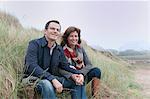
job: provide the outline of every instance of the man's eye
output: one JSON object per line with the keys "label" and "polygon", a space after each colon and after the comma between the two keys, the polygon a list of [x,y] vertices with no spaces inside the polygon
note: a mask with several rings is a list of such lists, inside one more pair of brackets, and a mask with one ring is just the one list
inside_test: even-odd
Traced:
{"label": "man's eye", "polygon": [[51,28],[49,29],[53,30],[57,30],[59,33],[60,29],[52,28]]}
{"label": "man's eye", "polygon": [[60,32],[60,29],[57,29],[58,32]]}
{"label": "man's eye", "polygon": [[55,30],[55,28],[51,28],[49,29]]}

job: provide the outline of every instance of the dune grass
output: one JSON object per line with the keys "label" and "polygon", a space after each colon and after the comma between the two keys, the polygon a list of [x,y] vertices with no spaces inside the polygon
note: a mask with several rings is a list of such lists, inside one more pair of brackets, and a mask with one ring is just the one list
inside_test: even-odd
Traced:
{"label": "dune grass", "polygon": [[[17,99],[17,93],[20,87],[19,88],[20,83],[20,79],[24,64],[24,57],[29,40],[36,38],[43,35],[41,32],[34,29],[25,29],[19,24],[17,18],[16,20],[13,16],[7,15],[5,15],[5,17],[0,17],[0,98],[12,98]],[[128,67],[126,63],[122,61],[115,59],[110,58],[106,56],[99,52],[93,50],[85,44],[84,46],[93,65],[98,67],[101,69],[102,73],[102,78],[101,80],[103,85],[107,86],[112,92],[111,96],[110,94],[111,99],[140,99],[140,94],[138,90],[138,86],[135,82],[134,84],[134,79],[131,72],[130,72]],[[105,92],[101,91],[101,96],[104,96]],[[3,13],[0,13],[0,16],[4,16]]]}
{"label": "dune grass", "polygon": [[[130,64],[126,63],[122,60],[118,58],[115,56],[108,57],[102,54],[101,52],[95,51],[86,45],[87,46],[84,46],[89,57],[92,62],[93,65],[100,68],[102,72],[102,80],[101,80],[103,84],[110,88],[110,89],[112,93],[110,97],[112,97],[109,99],[140,99],[141,97],[141,95],[139,91],[138,91],[140,87],[137,83],[134,82],[134,77],[132,73],[129,68]],[[101,94],[106,94],[102,92],[101,92]]]}
{"label": "dune grass", "polygon": [[[7,18],[11,17],[8,15],[10,17],[5,17],[5,19],[3,19],[0,17],[1,18],[0,21],[0,64],[1,68],[0,69],[0,98],[12,97],[17,97],[17,89],[18,85],[19,77],[21,77],[21,72],[23,68],[24,60],[25,51],[28,43],[30,39],[31,39],[40,35],[42,34],[31,29],[23,29],[20,25],[18,28],[18,25],[12,25],[17,23],[14,20],[13,23],[8,22]],[[0,13],[0,15],[1,17],[3,13]],[[11,87],[10,88],[10,89],[7,88]],[[8,94],[10,95],[7,95]]]}

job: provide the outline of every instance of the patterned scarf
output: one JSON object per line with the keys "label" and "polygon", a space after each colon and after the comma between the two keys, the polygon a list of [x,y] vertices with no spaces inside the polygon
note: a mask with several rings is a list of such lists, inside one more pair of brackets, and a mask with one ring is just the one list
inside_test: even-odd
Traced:
{"label": "patterned scarf", "polygon": [[[76,64],[75,68],[79,70],[83,67],[83,66],[79,68],[77,65],[79,65],[83,64],[83,62],[79,56],[77,55],[76,51],[75,51],[66,45],[63,47],[64,53],[70,63],[72,63],[72,61]],[[80,48],[80,45],[76,45],[77,48]]]}

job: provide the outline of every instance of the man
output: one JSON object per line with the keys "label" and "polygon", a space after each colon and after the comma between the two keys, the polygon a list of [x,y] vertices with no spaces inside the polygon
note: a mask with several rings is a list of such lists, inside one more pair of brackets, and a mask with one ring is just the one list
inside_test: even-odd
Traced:
{"label": "man", "polygon": [[[45,24],[44,37],[30,41],[29,44],[26,55],[25,60],[25,66],[26,70],[25,71],[26,77],[31,76],[29,75],[37,77],[41,79],[36,85],[35,89],[36,89],[39,94],[40,92],[41,98],[46,99],[56,99],[56,95],[55,92],[60,93],[63,91],[63,88],[68,88],[72,89],[71,94],[72,99],[86,99],[85,88],[84,83],[84,79],[83,74],[82,74],[78,71],[73,69],[68,66],[69,64],[66,59],[63,51],[62,47],[57,44],[56,41],[60,34],[61,27],[59,22],[56,20],[52,20],[48,22]],[[77,76],[81,76],[81,79],[75,79],[75,81],[69,80],[65,78],[59,74],[59,68],[60,68],[73,73]]]}

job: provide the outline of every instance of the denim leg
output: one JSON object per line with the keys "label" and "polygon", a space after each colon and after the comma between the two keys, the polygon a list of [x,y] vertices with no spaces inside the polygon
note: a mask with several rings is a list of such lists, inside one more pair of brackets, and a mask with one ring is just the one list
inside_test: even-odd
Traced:
{"label": "denim leg", "polygon": [[100,79],[101,77],[101,70],[98,68],[96,67],[92,69],[88,72],[86,78],[87,76],[87,83],[91,81],[93,77],[96,77]]}
{"label": "denim leg", "polygon": [[85,83],[82,87],[81,85],[81,91],[82,97],[81,95],[82,98],[80,99],[87,99],[86,90],[85,86],[86,88]]}
{"label": "denim leg", "polygon": [[74,89],[77,91],[73,93],[77,94],[76,95],[77,97],[73,97],[76,96],[74,95],[72,95],[72,99],[87,99],[86,94],[85,85],[79,86],[80,85],[76,85],[75,87],[74,85]]}
{"label": "denim leg", "polygon": [[71,98],[74,99],[87,99],[86,95],[85,84],[83,85],[76,85],[74,81],[67,79],[64,78],[62,83],[64,88],[68,88],[71,89]]}
{"label": "denim leg", "polygon": [[42,99],[56,99],[56,96],[54,88],[50,81],[46,80],[40,80],[37,84],[35,88],[39,94],[40,94]]}

